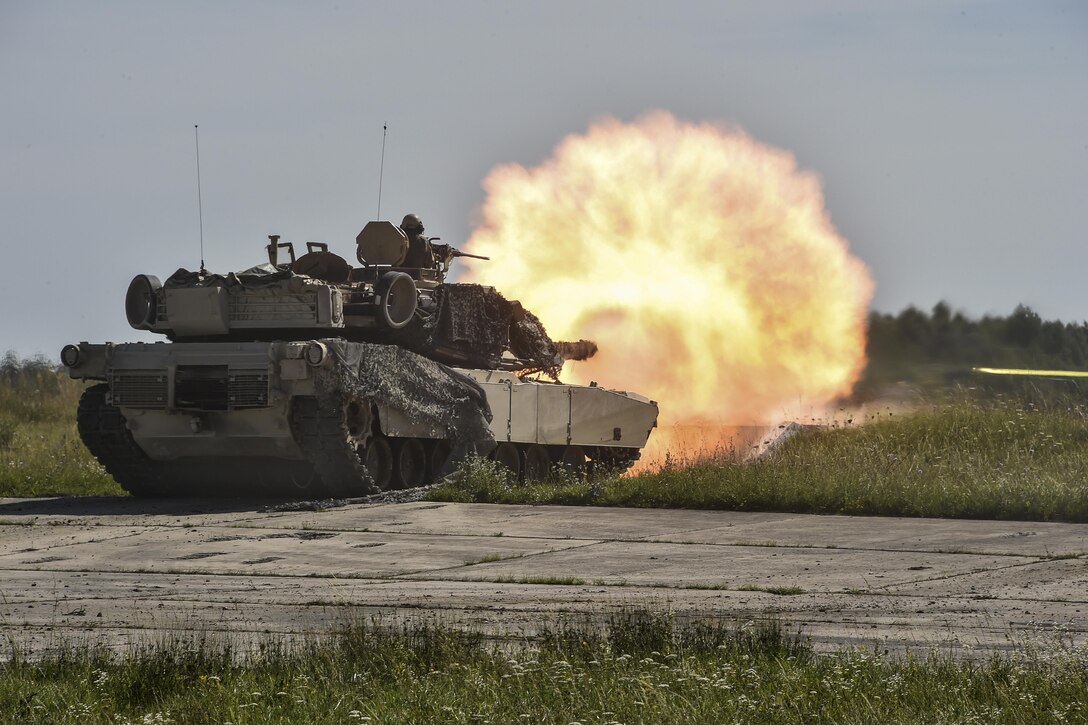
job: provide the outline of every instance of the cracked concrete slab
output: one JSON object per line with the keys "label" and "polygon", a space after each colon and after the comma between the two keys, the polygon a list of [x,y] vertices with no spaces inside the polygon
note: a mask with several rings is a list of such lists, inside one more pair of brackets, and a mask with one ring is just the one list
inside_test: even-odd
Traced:
{"label": "cracked concrete slab", "polygon": [[1088,553],[1088,531],[1083,525],[1059,523],[897,518],[881,517],[874,519],[880,524],[873,526],[873,517],[836,517],[841,526],[833,528],[827,526],[827,517],[818,515],[791,515],[789,527],[783,526],[781,520],[737,520],[722,526],[652,537],[656,540],[712,544],[751,544],[773,546],[809,546],[897,551],[920,551],[1047,556]]}
{"label": "cracked concrete slab", "polygon": [[263,510],[264,502],[153,501],[98,499],[0,500],[0,631],[11,645],[35,652],[69,641],[121,647],[177,636],[223,637],[241,643],[321,635],[347,621],[377,617],[390,622],[425,617],[481,628],[496,636],[529,633],[558,618],[573,617],[597,621],[622,608],[667,608],[682,617],[730,619],[774,617],[811,635],[821,648],[850,644],[890,648],[939,646],[961,651],[1011,648],[1031,638],[1083,641],[1088,634],[1088,525],[817,516],[731,512],[417,503],[349,506],[301,512]]}
{"label": "cracked concrete slab", "polygon": [[576,540],[421,535],[407,534],[391,537],[387,534],[332,531],[215,527],[196,528],[182,527],[160,527],[138,530],[127,535],[54,546],[47,550],[23,551],[0,555],[0,569],[33,569],[39,570],[157,572],[200,574],[268,574],[280,576],[308,576],[317,573],[337,577],[380,577],[465,567],[485,559],[502,559],[527,556],[586,544]]}
{"label": "cracked concrete slab", "polygon": [[[543,537],[555,539],[635,539],[721,525],[720,512],[544,506],[519,506],[513,511],[487,504],[457,504],[420,502],[359,508],[350,507],[322,512],[322,526],[350,529],[365,526],[372,531],[445,535],[487,535],[513,537]],[[312,512],[278,514],[275,520],[261,525],[298,526],[313,519]]]}
{"label": "cracked concrete slab", "polygon": [[575,577],[606,583],[690,587],[718,586],[731,589],[747,586],[778,587],[798,587],[805,591],[865,591],[891,583],[902,583],[960,576],[978,571],[990,571],[1035,562],[1031,558],[1002,556],[942,554],[909,551],[899,552],[894,558],[877,556],[871,551],[842,549],[688,545],[654,542],[605,542],[534,556],[531,561],[512,560],[482,564],[467,569],[449,570],[418,575],[426,578]]}

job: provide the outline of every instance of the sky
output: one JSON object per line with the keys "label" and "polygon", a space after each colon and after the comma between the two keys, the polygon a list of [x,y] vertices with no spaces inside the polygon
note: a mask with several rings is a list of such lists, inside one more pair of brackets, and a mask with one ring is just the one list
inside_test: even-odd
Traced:
{"label": "sky", "polygon": [[1048,319],[1088,320],[1083,282],[1088,258],[1088,4],[1079,1],[776,1],[755,3],[599,1],[531,3],[501,2],[67,2],[0,0],[0,224],[6,268],[0,291],[0,350],[54,357],[66,342],[153,339],[128,328],[122,306],[129,279],[141,272],[165,278],[179,267],[198,268],[201,259],[194,128],[199,123],[204,257],[211,271],[239,270],[262,261],[269,233],[296,242],[325,241],[350,260],[357,232],[376,215],[381,175],[381,218],[419,213],[430,232],[455,245],[467,239],[479,218],[483,179],[497,164],[541,164],[562,139],[607,116],[629,122],[660,108],[685,121],[741,127],[756,140],[793,152],[800,167],[820,175],[832,222],[871,271],[877,288],[872,308],[888,312],[945,301],[971,315],[1006,314],[1023,302]]}

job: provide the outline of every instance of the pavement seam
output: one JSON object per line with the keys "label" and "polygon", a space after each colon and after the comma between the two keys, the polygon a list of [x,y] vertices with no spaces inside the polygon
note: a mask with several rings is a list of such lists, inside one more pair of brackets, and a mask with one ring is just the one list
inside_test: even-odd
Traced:
{"label": "pavement seam", "polygon": [[[456,567],[420,571],[402,574],[358,576],[328,576],[277,574],[262,573],[254,576],[275,580],[324,580],[328,582],[351,582],[355,587],[366,581],[370,585],[384,585],[427,582],[454,585],[465,583],[487,583],[502,586],[541,586],[592,587],[634,591],[643,590],[691,592],[717,592],[748,595],[761,594],[775,595],[757,590],[676,586],[647,583],[633,584],[614,584],[589,580],[581,584],[533,584],[518,582],[500,582],[493,579],[472,579],[422,578],[420,574],[470,568],[462,565]],[[867,590],[838,590],[808,591],[798,597],[807,595],[845,597],[853,596],[955,600],[961,599],[969,602],[988,601],[1069,604],[1088,604],[1088,600],[1070,599],[1049,599],[1025,597],[994,598],[978,597],[967,594],[917,594],[887,591],[885,586]],[[251,577],[245,574],[233,572],[123,571],[108,572],[111,576],[122,575],[134,576],[148,573],[161,576],[190,577]],[[13,569],[0,567],[0,572],[83,573],[102,573],[102,570],[70,569]],[[161,599],[183,601],[189,600],[148,593],[148,596],[129,597],[135,599]],[[249,593],[260,589],[218,590],[225,595]],[[952,579],[962,574],[909,582],[905,584]],[[1003,567],[999,569],[985,569],[966,573],[966,575],[995,571],[1011,567]],[[87,599],[87,597],[69,597],[69,599]],[[888,586],[903,586],[904,584],[893,584]],[[780,597],[774,601],[786,601]],[[37,601],[55,601],[46,599]]]}
{"label": "pavement seam", "polygon": [[[522,581],[499,581],[495,579],[428,579],[424,578],[402,579],[395,577],[344,578],[324,577],[329,582],[339,581],[348,582],[355,587],[365,585],[390,587],[399,583],[440,583],[444,585],[461,585],[465,583],[489,583],[501,587],[575,587],[627,591],[714,592],[746,596],[764,594],[781,604],[789,602],[805,602],[806,598],[821,597],[846,598],[854,597],[885,598],[899,600],[934,600],[950,604],[960,602],[977,606],[981,602],[1026,603],[1071,605],[1088,604],[1088,600],[1064,599],[1043,599],[1031,597],[989,598],[971,594],[914,594],[905,592],[828,590],[820,591],[808,591],[787,597],[762,590],[738,589],[710,589],[703,587],[687,587],[654,583],[612,583],[587,580],[580,583],[542,583]],[[134,595],[129,593],[125,599],[136,601],[198,602],[247,604],[257,606],[293,606],[293,602],[251,601],[238,600],[238,595],[255,592],[241,589],[221,589],[207,594],[219,594],[220,599],[202,599],[193,594],[162,592]],[[69,601],[111,601],[110,597],[96,597],[75,592],[58,599],[27,599],[4,602],[8,606],[20,606],[27,603],[40,604]],[[370,606],[363,602],[347,603],[342,605]],[[313,577],[294,577],[300,579],[317,580]],[[267,595],[275,592],[264,591],[259,593]]]}
{"label": "pavement seam", "polygon": [[653,539],[615,539],[615,541],[629,541],[635,543],[657,543],[687,546],[700,546],[766,548],[809,550],[878,552],[891,553],[907,553],[953,555],[1015,557],[1054,560],[1066,558],[1079,558],[1088,555],[1088,551],[1079,552],[1072,556],[1061,554],[1052,555],[1046,554],[957,549],[953,550],[906,548],[865,547],[861,546],[781,544],[771,541],[764,543],[742,541],[738,542],[718,542],[684,541]]}
{"label": "pavement seam", "polygon": [[[727,594],[743,597],[765,594],[778,604],[801,603],[816,597],[844,599],[854,597],[885,598],[899,600],[935,600],[947,604],[983,606],[980,602],[1003,602],[1070,605],[1088,604],[1085,600],[1048,599],[1017,597],[1000,599],[976,598],[971,594],[919,594],[872,591],[811,591],[789,597],[782,597],[765,591],[738,589],[708,589],[701,587],[662,586],[651,583],[616,585],[605,582],[584,581],[580,583],[541,583],[517,581],[497,581],[493,579],[407,579],[371,577],[366,579],[344,579],[325,577],[327,583],[344,582],[355,588],[365,585],[403,585],[407,583],[440,583],[443,587],[456,588],[474,583],[487,583],[500,587],[543,587],[586,588],[612,591],[621,590],[633,593],[639,591],[672,592],[708,592],[701,597],[708,598],[715,594]],[[201,599],[194,594],[159,592],[127,596],[128,600],[250,605],[255,606],[296,606],[299,602],[255,601],[239,600],[239,595],[257,593],[267,596],[276,592],[247,589],[220,589],[210,593],[219,595],[214,599]],[[4,602],[5,606],[87,601],[110,601],[114,598],[71,592],[61,598],[24,599]],[[381,606],[360,601],[334,605]],[[791,610],[795,607],[782,607],[783,611]],[[313,580],[318,580],[312,577],[296,577]],[[313,607],[320,604],[306,604]],[[304,590],[296,590],[305,595]]]}
{"label": "pavement seam", "polygon": [[1062,561],[1064,559],[1036,558],[1032,561],[1026,562],[1020,562],[992,568],[988,568],[978,569],[960,573],[953,573],[941,576],[926,577],[895,584],[891,583],[873,588],[873,592],[895,586],[903,586],[931,582],[946,581],[966,576],[971,576],[982,573],[997,572],[1015,568],[1025,567],[1057,561]]}
{"label": "pavement seam", "polygon": [[0,563],[5,558],[18,555],[39,553],[67,547],[101,543],[120,540],[148,533],[158,527],[150,526],[146,526],[140,531],[132,531],[123,534],[112,536],[107,536],[100,538],[94,538],[81,541],[51,544],[45,546],[0,553]]}
{"label": "pavement seam", "polygon": [[[916,553],[1021,557],[1044,559],[1059,558],[1075,558],[1088,555],[1088,551],[1054,555],[1005,551],[923,549],[855,546],[837,544],[831,545],[807,545],[780,543],[770,539],[765,542],[742,541],[730,542],[686,541],[653,537],[677,535],[720,529],[722,526],[700,527],[667,534],[654,534],[637,537],[599,537],[592,540],[569,536],[561,537],[538,535],[505,534],[498,536],[493,534],[417,531],[394,529],[320,527],[309,527],[304,523],[292,526],[258,526],[263,522],[271,523],[299,512],[287,512],[282,514],[260,515],[236,519],[198,524],[186,523],[165,523],[141,524],[143,531],[205,528],[236,528],[248,530],[264,528],[271,530],[290,529],[344,533],[375,534],[394,536],[401,535],[477,538],[491,537],[498,538],[567,541],[620,542],[697,546],[771,548],[887,552],[896,553]],[[132,523],[94,523],[95,527],[132,527]],[[124,537],[118,536],[75,543],[90,543]],[[368,507],[387,507],[394,503],[379,503]]]}
{"label": "pavement seam", "polygon": [[541,555],[559,552],[568,552],[609,542],[605,540],[594,540],[579,545],[556,549],[552,549],[498,559],[494,561],[466,563],[449,567],[431,568],[408,572],[402,572],[389,577],[395,579],[429,573],[436,573],[446,571],[455,571],[461,569],[466,569],[476,566],[507,561],[526,559]]}

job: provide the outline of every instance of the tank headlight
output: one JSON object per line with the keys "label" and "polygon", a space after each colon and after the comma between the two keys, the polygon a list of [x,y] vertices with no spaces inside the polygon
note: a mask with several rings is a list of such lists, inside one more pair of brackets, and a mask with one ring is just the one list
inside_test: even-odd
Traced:
{"label": "tank headlight", "polygon": [[70,344],[63,347],[60,355],[62,363],[69,368],[74,368],[80,363],[81,357],[80,348],[76,345]]}
{"label": "tank headlight", "polygon": [[150,329],[156,322],[158,292],[163,287],[157,277],[146,275],[138,275],[131,281],[126,295],[125,304],[126,317],[133,328],[143,330]]}
{"label": "tank headlight", "polygon": [[305,351],[305,358],[310,365],[315,367],[319,366],[325,361],[327,354],[327,348],[322,342],[313,341],[308,344]]}

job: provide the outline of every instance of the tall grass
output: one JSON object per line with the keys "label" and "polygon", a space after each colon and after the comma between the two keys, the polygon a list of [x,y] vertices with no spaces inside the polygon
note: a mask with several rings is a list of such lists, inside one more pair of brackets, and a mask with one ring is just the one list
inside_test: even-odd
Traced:
{"label": "tall grass", "polygon": [[348,626],[331,637],[292,647],[269,641],[247,654],[201,639],[177,640],[117,656],[95,648],[61,650],[38,660],[18,656],[0,667],[0,719],[23,723],[241,723],[424,722],[558,723],[711,722],[799,723],[818,722],[1083,722],[1088,715],[1088,653],[1066,647],[980,661],[960,661],[944,656],[890,658],[861,650],[816,657],[802,636],[787,634],[776,622],[683,623],[669,613],[634,611],[615,614],[601,628],[579,623],[554,626],[535,639],[493,644],[476,634],[426,622],[389,629],[370,623]]}
{"label": "tall grass", "polygon": [[515,486],[477,462],[459,481],[429,492],[433,500],[789,511],[820,513],[1088,522],[1088,417],[1083,406],[1068,401],[1046,404],[999,396],[992,399],[960,399],[920,409],[906,415],[877,415],[863,424],[829,429],[807,429],[759,460],[741,464],[725,456],[713,462],[674,466],[633,476],[584,481],[567,478],[556,483]]}
{"label": "tall grass", "polygon": [[0,362],[0,496],[14,497],[75,494],[117,495],[123,492],[84,447],[75,426],[75,413],[85,384],[71,379],[43,357],[22,361],[9,351]]}

